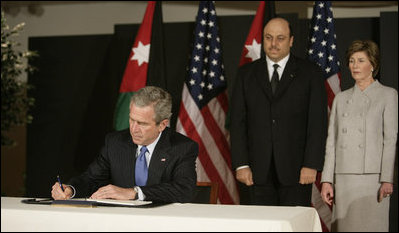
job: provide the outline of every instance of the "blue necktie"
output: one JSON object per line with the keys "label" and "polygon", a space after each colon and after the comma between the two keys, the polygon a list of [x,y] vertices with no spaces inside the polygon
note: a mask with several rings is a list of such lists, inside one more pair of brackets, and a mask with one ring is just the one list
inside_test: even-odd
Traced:
{"label": "blue necktie", "polygon": [[148,174],[148,170],[147,165],[145,154],[148,151],[146,147],[147,146],[143,146],[140,151],[140,153],[136,160],[135,169],[135,182],[137,186],[145,186],[147,181]]}

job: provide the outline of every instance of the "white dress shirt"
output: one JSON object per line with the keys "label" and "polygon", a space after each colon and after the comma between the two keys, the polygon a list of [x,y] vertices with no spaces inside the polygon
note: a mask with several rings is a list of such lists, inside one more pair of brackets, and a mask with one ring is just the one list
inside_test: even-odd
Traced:
{"label": "white dress shirt", "polygon": [[[158,136],[154,142],[148,145],[138,145],[138,147],[136,153],[136,159],[139,155],[140,151],[143,146],[146,146],[147,148],[147,152],[145,153],[147,168],[149,167],[152,155],[154,151],[155,147],[159,140],[162,134],[162,131]],[[144,194],[139,186],[135,186],[136,189],[137,187],[138,193],[138,200],[143,200],[145,199],[145,195]]]}
{"label": "white dress shirt", "polygon": [[282,59],[278,62],[277,63],[273,61],[267,56],[266,57],[266,62],[268,70],[269,76],[269,80],[270,82],[274,71],[274,67],[273,66],[274,64],[278,64],[280,66],[277,69],[278,74],[279,76],[279,80],[281,80],[282,74],[287,63],[290,55],[288,54],[287,56]]}

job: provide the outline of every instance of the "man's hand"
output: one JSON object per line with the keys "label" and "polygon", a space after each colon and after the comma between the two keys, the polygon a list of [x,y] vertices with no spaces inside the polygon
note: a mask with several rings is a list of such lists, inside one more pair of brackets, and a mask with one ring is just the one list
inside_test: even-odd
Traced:
{"label": "man's hand", "polygon": [[248,186],[250,186],[254,184],[253,182],[252,173],[251,169],[248,167],[244,167],[246,168],[242,168],[236,171],[236,178],[239,182],[243,183]]}
{"label": "man's hand", "polygon": [[316,181],[317,170],[315,169],[304,167],[302,167],[300,174],[300,178],[299,183],[302,184],[311,184]]}
{"label": "man's hand", "polygon": [[334,196],[334,193],[332,185],[329,183],[322,183],[321,196],[323,201],[329,205],[332,205]]}
{"label": "man's hand", "polygon": [[133,188],[123,188],[116,186],[109,184],[111,185],[107,185],[100,188],[94,193],[92,195],[90,198],[97,199],[108,199],[125,200],[134,199],[136,194],[136,190],[135,192]]}
{"label": "man's hand", "polygon": [[52,187],[52,192],[51,190],[52,198],[55,200],[62,200],[71,199],[69,198],[73,195],[73,191],[72,188],[68,186],[63,184],[63,188],[64,190],[63,192],[58,182],[56,182]]}

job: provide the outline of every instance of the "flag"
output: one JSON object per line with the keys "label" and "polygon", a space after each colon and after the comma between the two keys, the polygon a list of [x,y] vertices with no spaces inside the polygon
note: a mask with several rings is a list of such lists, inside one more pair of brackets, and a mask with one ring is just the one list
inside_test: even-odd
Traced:
{"label": "flag", "polygon": [[226,115],[228,107],[227,86],[222,59],[221,43],[218,34],[217,18],[214,3],[210,1],[201,1],[197,15],[195,33],[195,37],[187,76],[183,87],[182,96],[176,129],[179,132],[195,140],[199,145],[199,154],[197,160],[197,180],[204,182],[213,182],[218,183],[219,187],[218,198],[218,203],[227,204],[239,204],[238,192],[231,166],[231,157],[228,131],[224,127]]}
{"label": "flag", "polygon": [[[276,16],[275,9],[275,1],[260,1],[256,14],[253,20],[243,48],[239,64],[239,66],[249,63],[258,59],[265,56],[265,53],[263,49],[263,28],[269,20]],[[230,110],[227,114],[226,126],[229,130],[230,126]]]}
{"label": "flag", "polygon": [[116,106],[114,121],[114,126],[116,130],[121,130],[129,127],[129,106],[131,96],[138,90],[148,85],[159,86],[165,88],[166,86],[164,74],[164,59],[163,46],[162,15],[161,2],[149,1],[145,13],[144,17],[137,34],[127,62],[119,92],[120,92]]}
{"label": "flag", "polygon": [[[328,100],[328,106],[330,111],[333,100],[336,94],[341,91],[340,86],[340,64],[338,60],[336,42],[336,38],[333,19],[333,14],[330,1],[316,1],[314,4],[313,15],[311,20],[310,29],[308,56],[309,60],[316,63],[323,71],[325,80],[325,84]],[[312,204],[317,210],[321,220],[323,231],[330,231],[331,225],[332,212],[331,207],[323,202],[320,195],[321,186],[320,182],[321,174],[318,172],[316,181],[313,186],[312,199]]]}
{"label": "flag", "polygon": [[239,65],[240,66],[258,59],[261,57],[262,48],[263,28],[264,26],[270,19],[275,17],[275,5],[274,1],[268,1],[267,3],[264,1],[260,1],[260,3],[253,21],[242,51],[241,57]]}

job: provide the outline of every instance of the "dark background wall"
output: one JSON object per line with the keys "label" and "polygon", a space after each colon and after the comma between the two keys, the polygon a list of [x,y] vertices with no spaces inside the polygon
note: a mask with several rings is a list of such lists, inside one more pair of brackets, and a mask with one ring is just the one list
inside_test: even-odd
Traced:
{"label": "dark background wall", "polygon": [[[36,106],[32,112],[34,119],[27,129],[27,152],[26,195],[32,197],[50,197],[50,190],[58,173],[66,181],[84,170],[97,154],[103,143],[105,134],[112,131],[113,114],[125,65],[139,25],[116,25],[114,35],[43,37],[33,37],[29,39],[29,49],[38,51],[41,57],[32,63],[40,70],[29,77],[29,82],[36,87],[31,93],[36,99]],[[342,91],[354,85],[344,61],[345,50],[354,39],[372,39],[381,46],[381,82],[398,90],[397,73],[398,50],[397,45],[397,12],[393,13],[382,13],[380,18],[344,18],[335,20],[338,52],[342,70]],[[194,23],[164,23],[167,87],[173,98],[173,115],[171,127],[175,127],[180,102],[181,94],[193,38]],[[242,47],[254,16],[224,16],[218,18],[225,70],[230,96],[234,82]],[[292,53],[304,58],[308,42],[309,20],[299,18],[294,14],[284,15],[291,22],[295,38]],[[397,215],[397,186],[396,191],[396,217]]]}

